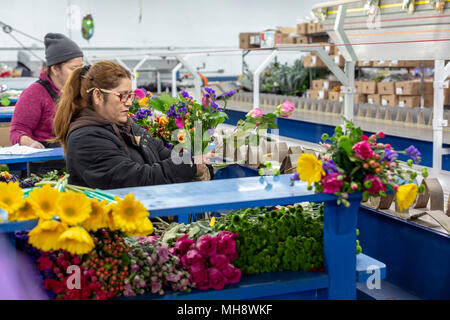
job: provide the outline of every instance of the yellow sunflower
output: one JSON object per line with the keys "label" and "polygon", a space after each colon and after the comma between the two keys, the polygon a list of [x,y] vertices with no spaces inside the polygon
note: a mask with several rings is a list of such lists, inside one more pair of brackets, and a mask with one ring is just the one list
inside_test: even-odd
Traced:
{"label": "yellow sunflower", "polygon": [[77,225],[88,219],[91,211],[91,206],[90,199],[86,197],[83,193],[76,193],[71,191],[67,191],[69,192],[62,193],[56,204],[57,209],[59,218],[64,222],[71,226],[73,225]]}
{"label": "yellow sunflower", "polygon": [[108,214],[110,210],[107,206],[107,201],[103,200],[104,201],[99,201],[96,199],[91,199],[90,203],[91,207],[91,211],[88,219],[83,222],[82,225],[85,228],[90,231],[96,231],[96,230],[109,227],[109,216]]}
{"label": "yellow sunflower", "polygon": [[151,222],[148,218],[146,218],[141,221],[140,222],[137,229],[133,232],[128,232],[127,235],[132,236],[147,236],[152,234],[153,232],[153,226]]}
{"label": "yellow sunflower", "polygon": [[297,171],[301,180],[307,182],[308,182],[308,187],[312,183],[321,181],[322,178],[325,174],[324,170],[323,170],[321,161],[319,160],[312,154],[302,153],[297,161]]}
{"label": "yellow sunflower", "polygon": [[396,193],[396,201],[399,209],[402,211],[409,208],[414,202],[416,199],[418,191],[418,186],[415,184],[407,184],[399,187]]}
{"label": "yellow sunflower", "polygon": [[125,232],[133,232],[137,231],[141,224],[144,219],[148,217],[148,212],[142,203],[136,200],[135,199],[132,193],[129,193],[122,201],[119,197],[115,196],[117,203],[113,205],[113,211],[112,213],[114,226],[118,229],[120,229]]}
{"label": "yellow sunflower", "polygon": [[57,209],[56,204],[60,196],[60,192],[48,185],[44,185],[43,187],[37,188],[30,192],[29,197],[30,201],[34,202],[36,206],[37,212],[38,217],[48,220],[52,219],[57,213]]}
{"label": "yellow sunflower", "polygon": [[3,182],[0,182],[0,209],[4,209],[5,211],[10,212],[14,211],[21,203],[24,194],[18,182],[11,182],[7,183]]}
{"label": "yellow sunflower", "polygon": [[61,248],[62,249],[74,254],[78,254],[79,255],[89,253],[94,247],[94,242],[92,238],[86,230],[80,227],[71,227],[61,234],[58,240]]}
{"label": "yellow sunflower", "polygon": [[48,220],[46,221],[40,220],[37,226],[32,230],[28,233],[29,239],[29,243],[36,248],[44,251],[57,250],[61,249],[58,239],[63,232],[67,230],[67,226],[60,222],[52,220]]}
{"label": "yellow sunflower", "polygon": [[21,202],[19,206],[8,214],[8,220],[11,221],[23,221],[37,219],[38,217],[36,213],[36,208],[34,203],[27,198],[26,198],[21,201]]}

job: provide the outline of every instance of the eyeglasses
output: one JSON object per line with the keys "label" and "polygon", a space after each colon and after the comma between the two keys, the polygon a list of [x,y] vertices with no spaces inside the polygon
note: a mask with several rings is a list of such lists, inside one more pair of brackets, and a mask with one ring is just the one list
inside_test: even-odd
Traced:
{"label": "eyeglasses", "polygon": [[97,89],[104,93],[113,94],[119,97],[120,101],[124,103],[131,99],[131,101],[133,101],[137,99],[137,95],[134,93],[121,93],[105,89],[92,87],[91,89],[87,90],[87,93],[89,93],[94,90]]}

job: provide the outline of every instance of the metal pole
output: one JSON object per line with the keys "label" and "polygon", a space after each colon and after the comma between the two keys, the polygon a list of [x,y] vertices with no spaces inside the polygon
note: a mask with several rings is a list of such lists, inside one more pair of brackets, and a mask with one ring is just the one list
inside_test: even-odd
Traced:
{"label": "metal pole", "polygon": [[[349,44],[350,42],[344,30],[344,22],[346,14],[347,9],[347,5],[339,5],[338,11],[335,23],[334,30],[336,34],[337,40],[338,38],[337,44]],[[343,56],[346,61],[358,61],[356,54],[352,46],[346,45],[342,45],[344,46],[340,46],[339,50]]]}
{"label": "metal pole", "polygon": [[[133,90],[137,88],[137,70],[142,66],[144,62],[150,58],[150,56],[145,56],[144,58],[140,60],[140,61],[133,69],[132,73],[134,76],[132,80],[132,88]],[[120,60],[116,58],[119,62],[120,64]]]}
{"label": "metal pole", "polygon": [[272,60],[277,54],[277,50],[274,50],[263,62],[261,65],[259,65],[254,74],[253,79],[253,108],[257,108],[259,105],[259,90],[260,92],[259,79],[260,75]]}
{"label": "metal pole", "polygon": [[194,78],[195,92],[194,96],[195,100],[200,101],[201,101],[201,81],[202,81],[197,71],[193,66],[194,65],[189,64],[186,59],[180,56],[177,56],[177,58],[192,74]]}
{"label": "metal pole", "polygon": [[159,96],[161,93],[161,80],[160,73],[158,70],[156,73],[157,87],[157,92]]}
{"label": "metal pole", "polygon": [[444,82],[450,70],[450,64],[445,66],[445,60],[436,60],[435,63],[434,90],[433,124],[433,167],[432,169],[433,175],[438,175],[442,169],[442,160],[443,150],[442,146],[443,140],[443,127],[447,125],[447,121],[443,120],[444,91],[444,88],[448,88],[448,82]]}
{"label": "metal pole", "polygon": [[[178,63],[172,70],[172,97],[176,97],[177,93],[176,76],[177,73],[182,66],[182,63]],[[186,59],[188,58],[187,56]]]}
{"label": "metal pole", "polygon": [[347,84],[344,88],[344,115],[347,120],[353,121],[354,111],[354,99],[355,89],[354,85],[355,75],[355,61],[346,61],[345,66],[345,71],[347,79]]}

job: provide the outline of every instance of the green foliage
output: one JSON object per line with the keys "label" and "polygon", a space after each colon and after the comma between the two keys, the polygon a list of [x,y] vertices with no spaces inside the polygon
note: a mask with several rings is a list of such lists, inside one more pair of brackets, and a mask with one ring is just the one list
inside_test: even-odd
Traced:
{"label": "green foliage", "polygon": [[216,232],[225,230],[237,233],[240,237],[236,241],[238,257],[234,265],[242,270],[243,274],[257,274],[265,272],[292,270],[292,271],[317,269],[323,267],[323,204],[310,204],[304,207],[300,205],[271,210],[267,208],[259,208],[239,210],[221,217],[215,226]]}

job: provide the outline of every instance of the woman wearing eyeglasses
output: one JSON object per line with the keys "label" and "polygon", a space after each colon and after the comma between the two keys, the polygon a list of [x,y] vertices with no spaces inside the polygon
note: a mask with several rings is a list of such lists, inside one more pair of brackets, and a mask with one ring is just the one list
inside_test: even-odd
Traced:
{"label": "woman wearing eyeglasses", "polygon": [[183,157],[184,161],[178,162],[170,150],[165,147],[161,141],[151,137],[147,131],[133,122],[128,115],[129,108],[136,97],[132,90],[131,79],[131,73],[119,64],[111,61],[100,61],[91,66],[76,69],[64,87],[63,92],[54,121],[54,126],[56,138],[64,146],[66,153],[67,170],[70,175],[68,183],[95,188],[107,189],[184,182],[191,181],[197,176],[203,175],[208,169],[206,165],[207,157],[201,157],[200,164],[194,164],[191,156]]}

